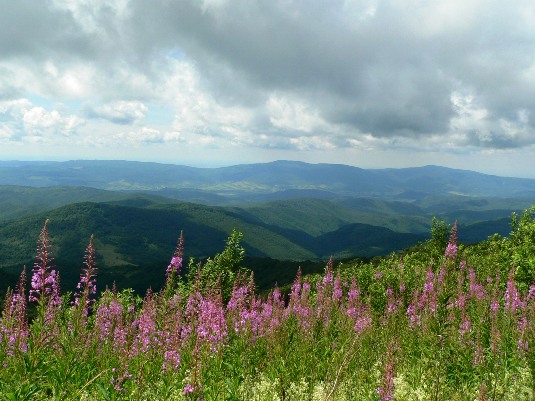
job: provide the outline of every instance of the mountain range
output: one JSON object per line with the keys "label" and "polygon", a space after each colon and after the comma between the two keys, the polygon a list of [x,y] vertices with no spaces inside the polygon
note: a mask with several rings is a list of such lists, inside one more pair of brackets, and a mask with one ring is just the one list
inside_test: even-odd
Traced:
{"label": "mountain range", "polygon": [[[476,197],[498,197],[502,198],[535,197],[535,180],[487,175],[471,171],[432,166],[398,169],[374,169],[368,170],[346,165],[326,164],[313,164],[291,161],[283,161],[215,168],[198,168],[186,166],[154,163],[122,161],[96,161],[81,160],[64,162],[0,162],[0,184],[43,187],[48,186],[84,186],[108,190],[161,191],[168,194],[178,190],[184,190],[186,196],[206,193],[224,198],[213,197],[214,202],[226,200],[236,202],[249,200],[251,195],[276,195],[276,197],[329,197],[335,195],[388,198],[408,201],[431,195],[456,195]],[[242,194],[250,195],[242,199],[238,198]]]}
{"label": "mountain range", "polygon": [[175,247],[178,235],[183,229],[186,240],[186,256],[204,258],[222,250],[227,237],[234,228],[244,233],[244,245],[250,258],[267,258],[292,261],[292,266],[307,260],[324,260],[330,256],[345,258],[381,255],[406,248],[428,238],[431,220],[435,216],[448,222],[459,221],[461,242],[477,242],[494,233],[508,235],[511,214],[535,204],[535,180],[492,176],[474,172],[431,166],[417,168],[369,170],[343,165],[313,164],[286,161],[208,169],[164,164],[119,161],[19,162],[0,162],[0,277],[11,283],[23,264],[30,266],[35,255],[35,241],[44,222],[48,218],[57,263],[65,268],[61,279],[70,284],[75,283],[89,236],[94,233],[102,275],[112,282],[128,277],[130,286],[135,281],[141,287],[151,281],[151,277],[159,277]]}

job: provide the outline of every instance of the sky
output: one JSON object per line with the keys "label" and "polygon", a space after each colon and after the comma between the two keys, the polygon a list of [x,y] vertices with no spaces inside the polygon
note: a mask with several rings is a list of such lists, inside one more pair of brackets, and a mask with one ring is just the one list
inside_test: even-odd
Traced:
{"label": "sky", "polygon": [[280,160],[298,160],[313,163],[341,163],[366,168],[409,167],[433,164],[500,175],[535,178],[535,3],[531,0],[431,0],[0,0],[0,160],[116,159],[148,161],[209,167]]}

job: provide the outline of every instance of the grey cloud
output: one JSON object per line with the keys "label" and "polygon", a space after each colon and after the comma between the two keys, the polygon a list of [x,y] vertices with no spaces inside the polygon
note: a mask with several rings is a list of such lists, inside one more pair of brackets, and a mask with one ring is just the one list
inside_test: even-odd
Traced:
{"label": "grey cloud", "polygon": [[[451,94],[462,89],[472,92],[487,113],[490,134],[476,134],[477,129],[468,129],[464,134],[469,144],[481,147],[509,148],[535,144],[533,117],[528,118],[522,135],[502,134],[498,128],[501,120],[513,121],[522,109],[531,117],[535,112],[535,40],[530,23],[519,5],[480,2],[481,9],[447,12],[455,3],[441,3],[441,14],[427,15],[420,10],[436,6],[423,2],[360,1],[352,2],[339,0],[201,1],[132,0],[123,13],[110,6],[89,7],[77,13],[42,3],[21,0],[7,4],[0,16],[0,58],[23,57],[40,59],[54,55],[68,58],[81,58],[96,65],[109,80],[118,82],[110,91],[128,91],[128,82],[113,77],[115,69],[125,65],[144,74],[156,85],[168,71],[163,56],[177,49],[194,63],[202,78],[202,88],[211,92],[220,104],[246,106],[258,114],[252,121],[259,124],[248,128],[274,136],[293,134],[266,128],[265,102],[272,92],[289,93],[313,106],[327,123],[347,128],[348,136],[366,133],[384,139],[400,137],[423,138],[429,135],[450,135],[451,120],[458,116],[451,102]],[[105,118],[120,124],[128,124],[136,119],[130,115],[110,115],[93,107],[86,109],[86,116]],[[522,7],[532,7],[529,1],[524,1]]]}
{"label": "grey cloud", "polygon": [[523,141],[519,141],[514,138],[504,135],[500,132],[492,131],[488,131],[484,132],[480,131],[472,131],[467,133],[466,138],[466,145],[484,148],[495,148],[508,149],[521,147],[527,144]]}
{"label": "grey cloud", "polygon": [[[398,11],[380,2],[376,15],[364,21],[344,21],[340,14],[341,2],[290,2],[286,1],[260,2],[234,1],[209,11],[203,10],[199,2],[166,3],[163,9],[139,0],[133,4],[136,14],[146,16],[145,24],[158,20],[155,34],[183,48],[186,54],[195,59],[214,90],[220,91],[218,99],[245,99],[262,102],[262,93],[276,90],[305,93],[330,122],[349,125],[363,132],[369,132],[376,136],[419,136],[434,133],[446,133],[454,112],[450,100],[451,93],[462,85],[473,85],[486,106],[499,116],[514,111],[508,108],[524,105],[521,99],[506,104],[505,110],[501,110],[491,90],[508,82],[490,69],[485,80],[478,68],[478,55],[482,57],[490,53],[491,61],[500,58],[485,35],[485,29],[476,26],[460,35],[454,32],[426,38],[417,34],[417,22],[409,18],[412,10],[406,10],[406,15],[395,15]],[[509,50],[510,57],[525,57],[525,44],[522,51]],[[512,59],[505,64],[512,69],[508,75],[515,71]],[[512,96],[517,98],[527,91],[525,87]],[[497,23],[499,15],[493,15],[497,18],[483,23]],[[147,27],[139,30],[140,34],[150,31]]]}
{"label": "grey cloud", "polygon": [[30,60],[49,58],[55,55],[66,55],[70,57],[77,54],[84,54],[88,57],[94,56],[97,50],[95,45],[91,38],[86,36],[72,16],[68,12],[52,7],[50,2],[36,2],[28,0],[22,0],[14,2],[8,2],[2,5],[2,11],[0,15],[0,59],[19,58]]}

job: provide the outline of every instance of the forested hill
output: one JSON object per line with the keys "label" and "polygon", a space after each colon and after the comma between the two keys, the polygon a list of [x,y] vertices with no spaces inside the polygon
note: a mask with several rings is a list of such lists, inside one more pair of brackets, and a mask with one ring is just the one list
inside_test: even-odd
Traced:
{"label": "forested hill", "polygon": [[[307,260],[322,262],[332,256],[337,258],[366,257],[382,255],[407,248],[429,237],[428,233],[402,233],[383,227],[360,223],[350,223],[334,225],[324,224],[320,233],[321,215],[314,231],[305,220],[298,229],[298,220],[290,221],[294,228],[264,222],[244,209],[212,207],[187,203],[153,204],[140,202],[142,198],[137,201],[131,200],[125,204],[95,203],[88,202],[71,204],[56,209],[9,221],[0,224],[0,278],[4,277],[4,286],[13,285],[23,265],[32,266],[35,258],[35,241],[45,220],[49,219],[49,230],[53,246],[52,252],[64,281],[71,286],[75,284],[82,264],[84,251],[90,236],[94,234],[102,282],[110,286],[115,280],[122,286],[130,286],[139,289],[158,286],[163,276],[161,272],[168,263],[175,247],[178,235],[182,229],[186,238],[185,256],[199,259],[213,255],[221,250],[229,233],[234,229],[244,233],[243,244],[250,258],[267,258],[294,262],[286,264],[286,269],[293,265],[292,275],[298,265]],[[468,226],[463,226],[461,239],[479,240],[495,232],[509,233],[510,219],[501,219],[492,224],[478,223]],[[274,283],[281,281],[265,268],[259,281]]]}
{"label": "forested hill", "polygon": [[247,257],[291,262],[292,267],[308,260],[320,263],[332,256],[336,258],[371,257],[405,249],[429,237],[431,222],[436,217],[451,224],[457,219],[460,227],[460,240],[465,243],[476,243],[493,234],[509,235],[511,214],[535,205],[535,180],[506,178],[431,166],[408,169],[365,170],[352,166],[279,162],[206,169],[164,164],[117,161],[72,161],[68,162],[0,162],[0,282],[13,283],[23,265],[32,266],[35,255],[35,241],[45,220],[49,220],[56,262],[63,267],[62,278],[67,281],[76,281],[89,235],[94,234],[103,277],[113,280],[126,280],[131,287],[136,280],[143,289],[151,285],[151,274],[167,264],[181,229],[186,235],[186,257],[205,258],[221,250],[228,235],[235,229],[243,233]]}

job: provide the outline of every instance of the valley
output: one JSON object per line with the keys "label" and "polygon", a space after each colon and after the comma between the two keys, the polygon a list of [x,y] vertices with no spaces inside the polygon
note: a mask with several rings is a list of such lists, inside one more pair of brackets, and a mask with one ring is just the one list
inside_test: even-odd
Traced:
{"label": "valley", "polygon": [[[476,243],[495,233],[505,237],[510,233],[510,215],[535,204],[535,180],[506,178],[430,166],[412,169],[365,170],[343,165],[316,165],[294,162],[280,162],[213,169],[205,169],[150,163],[107,161],[73,161],[64,163],[42,162],[0,162],[0,273],[4,288],[14,283],[23,265],[32,266],[35,255],[35,241],[44,221],[49,220],[56,262],[66,283],[76,282],[89,236],[94,234],[99,264],[106,285],[117,284],[141,289],[161,286],[161,269],[167,264],[180,232],[185,232],[185,258],[204,259],[220,251],[233,228],[245,235],[243,242],[252,271],[266,260],[284,262],[293,275],[300,264],[311,263],[320,271],[329,257],[337,259],[368,258],[403,250],[428,239],[433,217],[452,223],[459,221],[461,243]],[[258,281],[270,285],[287,283],[278,279],[278,273],[257,268]]]}

